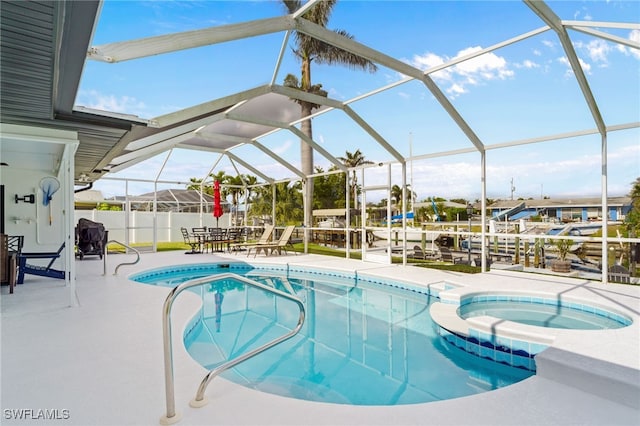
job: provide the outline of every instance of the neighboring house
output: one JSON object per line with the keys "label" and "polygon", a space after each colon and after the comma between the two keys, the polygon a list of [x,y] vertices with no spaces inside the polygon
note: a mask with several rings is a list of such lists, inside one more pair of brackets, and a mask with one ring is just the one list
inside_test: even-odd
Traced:
{"label": "neighboring house", "polygon": [[110,206],[116,206],[122,209],[124,204],[123,201],[115,200],[105,200],[101,191],[97,190],[86,190],[74,193],[74,204],[75,210],[91,210],[98,209],[105,205]]}
{"label": "neighboring house", "polygon": [[[194,190],[180,189],[168,189],[164,190],[159,190],[155,198],[158,212],[180,212],[199,213],[201,207],[205,213],[211,213],[213,206],[213,197],[207,194],[202,194],[198,191]],[[102,205],[113,205],[124,206],[128,200],[130,204],[130,209],[140,211],[153,211],[154,201],[154,193],[149,193],[128,197],[122,196],[117,196],[109,199],[105,199],[100,191],[92,190],[79,192],[74,194],[75,204],[76,210],[90,210],[95,209]],[[221,200],[223,211],[227,214],[230,210],[229,203],[225,200]]]}
{"label": "neighboring house", "polygon": [[[602,199],[594,198],[551,199],[523,200],[505,200],[497,201],[488,207],[491,217],[496,217],[512,209],[514,213],[508,216],[509,220],[525,219],[534,216],[540,216],[544,219],[550,221],[569,222],[599,220],[603,220],[602,207]],[[607,199],[608,205],[608,220],[615,221],[623,221],[632,208],[632,199],[628,197],[611,197]],[[523,203],[523,208],[517,208]]]}

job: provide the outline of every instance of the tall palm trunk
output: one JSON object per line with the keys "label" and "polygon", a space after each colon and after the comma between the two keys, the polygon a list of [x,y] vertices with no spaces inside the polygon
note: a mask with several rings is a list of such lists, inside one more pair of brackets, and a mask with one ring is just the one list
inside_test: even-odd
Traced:
{"label": "tall palm trunk", "polygon": [[[285,84],[308,93],[326,97],[327,93],[320,84],[312,85],[311,80],[311,61],[325,65],[341,64],[363,69],[374,72],[377,68],[373,62],[341,49],[296,31],[296,46],[293,52],[301,62],[301,77],[300,81],[294,76],[289,74],[285,79]],[[304,226],[311,226],[312,222],[313,192],[313,180],[309,176],[314,172],[313,155],[313,148],[304,141],[301,141],[301,171],[305,175],[304,190]],[[324,0],[315,3],[312,7],[303,14],[303,18],[307,19],[311,22],[326,28],[331,12],[338,0]],[[297,100],[301,107],[302,121],[300,130],[307,137],[312,138],[311,119],[306,118],[311,115],[313,109],[321,107],[313,103]],[[282,0],[288,13],[293,14],[307,3],[302,0]],[[343,37],[352,38],[345,30],[335,31]]]}
{"label": "tall palm trunk", "polygon": [[[312,226],[313,195],[314,191],[313,186],[313,178],[308,177],[313,173],[314,162],[313,155],[313,147],[303,140],[301,140],[301,170],[306,177],[304,184],[304,226],[308,227]],[[305,91],[309,92],[311,85],[311,62],[309,56],[304,56],[301,62],[301,88]],[[311,119],[306,119],[301,124],[301,132],[311,140],[313,139]],[[306,117],[312,114],[313,105],[307,102],[301,102],[301,113],[302,117]]]}

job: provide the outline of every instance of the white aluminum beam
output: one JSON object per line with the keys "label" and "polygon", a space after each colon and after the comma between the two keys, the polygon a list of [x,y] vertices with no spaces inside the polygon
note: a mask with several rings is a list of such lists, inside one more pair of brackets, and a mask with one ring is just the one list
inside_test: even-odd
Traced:
{"label": "white aluminum beam", "polygon": [[344,111],[347,115],[361,127],[381,145],[388,152],[398,161],[402,163],[405,161],[404,156],[401,154],[392,146],[378,133],[363,119],[349,106],[345,106]]}
{"label": "white aluminum beam", "polygon": [[[551,141],[555,141],[563,139],[599,134],[598,129],[590,129],[544,136],[500,143],[485,146],[485,151],[497,149],[517,146]],[[420,155],[406,159],[407,161],[414,160],[418,160],[466,154],[477,151],[473,148],[462,148],[462,149],[443,151]],[[607,126],[607,133],[616,131],[627,130],[635,128],[640,128],[640,121],[617,125]]]}
{"label": "white aluminum beam", "polygon": [[179,123],[207,114],[213,113],[222,109],[226,109],[231,108],[238,103],[252,99],[258,96],[270,93],[272,88],[268,85],[262,85],[211,101],[207,102],[172,113],[157,117],[151,120],[149,125],[160,128]]}
{"label": "white aluminum beam", "polygon": [[283,31],[294,29],[294,19],[289,15],[279,17],[256,20],[242,23],[226,25],[191,31],[163,35],[122,42],[117,42],[91,47],[87,54],[87,58],[100,61],[112,63],[162,54],[210,45]]}
{"label": "white aluminum beam", "polygon": [[[578,26],[571,26],[567,27],[579,32],[601,38],[615,43],[624,45],[631,48],[640,49],[640,43],[634,41],[629,39],[617,36],[600,31],[589,28]],[[640,25],[637,26],[640,28]]]}
{"label": "white aluminum beam", "polygon": [[224,114],[218,114],[213,116],[212,116],[189,122],[189,123],[171,128],[133,141],[126,145],[126,150],[132,151],[150,146],[170,138],[192,132],[199,128],[216,122],[224,119]]}
{"label": "white aluminum beam", "polygon": [[252,144],[253,145],[269,156],[288,169],[297,176],[302,179],[306,178],[303,173],[288,162],[276,154],[272,151],[256,141],[253,141]]}
{"label": "white aluminum beam", "polygon": [[227,114],[228,118],[233,120],[252,123],[276,128],[288,130],[311,145],[337,167],[346,172],[345,166],[323,148],[307,137],[295,127],[286,123],[246,116],[239,114]]}
{"label": "white aluminum beam", "polygon": [[251,116],[243,114],[237,113],[225,113],[226,118],[230,120],[243,122],[260,125],[268,127],[284,129],[290,125],[288,123],[272,120],[262,118],[255,116]]}
{"label": "white aluminum beam", "polygon": [[260,177],[266,182],[270,184],[274,183],[274,179],[267,176],[259,170],[254,167],[236,155],[228,151],[224,153],[231,159],[240,164],[255,174]]}
{"label": "white aluminum beam", "polygon": [[110,164],[119,164],[133,160],[138,158],[147,159],[160,153],[172,148],[180,143],[192,138],[193,138],[193,134],[190,132],[169,138],[161,142],[124,154],[113,159]]}
{"label": "white aluminum beam", "polygon": [[473,144],[478,151],[482,152],[484,149],[484,145],[480,139],[475,133],[453,105],[436,84],[430,76],[425,76],[421,79],[427,88],[429,89],[436,99]]}
{"label": "white aluminum beam", "polygon": [[311,139],[296,127],[294,126],[289,126],[288,129],[290,131],[310,145],[317,151],[327,159],[334,165],[341,170],[346,172],[347,170],[346,166],[327,151],[321,146]]}
{"label": "white aluminum beam", "polygon": [[613,28],[622,29],[636,30],[640,30],[640,23],[618,22],[592,21],[561,20],[561,22],[564,26],[581,27]]}
{"label": "white aluminum beam", "polygon": [[[585,136],[599,134],[599,130],[597,129],[589,129],[570,132],[550,135],[507,142],[503,143],[494,144],[486,146],[486,150],[517,146],[550,141],[557,141],[563,139]],[[640,127],[640,122],[636,122],[634,123],[630,123],[606,127],[606,131],[607,133],[615,131],[632,129]]]}
{"label": "white aluminum beam", "polygon": [[420,160],[434,158],[444,157],[449,156],[460,155],[479,152],[475,148],[469,147],[470,148],[465,148],[454,150],[445,151],[419,155],[415,156],[411,158],[407,159],[407,161],[414,160]]}
{"label": "white aluminum beam", "polygon": [[467,55],[454,58],[451,60],[439,65],[432,67],[424,72],[428,75],[450,67],[457,64],[480,56],[526,39],[540,34],[549,30],[548,25],[520,35],[480,50]]}
{"label": "white aluminum beam", "polygon": [[[236,144],[234,147],[241,145],[248,144],[252,143],[252,139],[250,138],[233,135],[224,134],[220,133],[215,133],[206,135],[195,131],[195,135],[200,138],[211,142],[215,142],[219,140],[222,140],[234,142]],[[217,147],[213,147],[214,149],[219,150],[226,151],[234,148],[222,149]],[[188,149],[189,145],[183,143],[183,147]]]}
{"label": "white aluminum beam", "polygon": [[271,85],[275,85],[276,83],[277,76],[279,72],[282,61],[287,48],[288,42],[291,32],[292,31],[287,31],[285,34],[278,57],[276,63],[270,84]]}
{"label": "white aluminum beam", "polygon": [[483,145],[478,137],[433,81],[422,71],[403,62],[361,44],[303,19],[297,19],[296,24],[297,30],[367,59],[385,66],[403,74],[424,82],[424,83],[457,124],[479,151],[482,151]]}
{"label": "white aluminum beam", "polygon": [[606,134],[606,126],[600,112],[596,101],[591,90],[570,38],[560,19],[545,3],[540,1],[524,0],[526,5],[533,11],[548,25],[555,31],[562,45],[573,72],[601,136]]}
{"label": "white aluminum beam", "polygon": [[310,0],[299,8],[292,16],[296,18],[301,16],[305,13],[317,3],[320,1],[324,1],[322,0]]}
{"label": "white aluminum beam", "polygon": [[403,74],[421,80],[423,75],[421,70],[410,65],[348,38],[301,18],[297,18],[295,29],[303,33],[357,55],[376,63],[378,63]]}
{"label": "white aluminum beam", "polygon": [[289,97],[290,98],[325,106],[341,109],[343,108],[343,103],[339,101],[300,90],[280,85],[273,85],[271,88],[271,92]]}

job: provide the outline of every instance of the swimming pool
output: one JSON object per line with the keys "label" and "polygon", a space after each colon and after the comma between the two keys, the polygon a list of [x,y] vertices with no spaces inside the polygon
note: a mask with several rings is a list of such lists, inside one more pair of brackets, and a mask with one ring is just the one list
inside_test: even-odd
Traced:
{"label": "swimming pool", "polygon": [[[131,277],[136,281],[172,287],[187,280],[214,274],[233,272],[285,291],[294,293],[304,302],[307,316],[303,329],[298,335],[222,374],[227,379],[254,389],[299,399],[354,405],[396,405],[428,402],[472,395],[506,386],[531,376],[533,372],[482,359],[454,346],[439,336],[429,315],[429,306],[439,299],[425,289],[376,279],[347,273],[327,272],[308,269],[285,269],[277,265],[254,267],[244,263],[187,265],[150,271]],[[212,369],[231,357],[245,353],[290,330],[298,319],[298,310],[295,304],[257,288],[247,287],[238,280],[227,279],[199,287],[196,291],[204,300],[203,306],[188,326],[184,336],[185,345],[191,356],[207,369]]]}
{"label": "swimming pool", "polygon": [[463,301],[458,309],[458,314],[465,319],[484,315],[524,324],[542,327],[583,330],[614,329],[631,325],[631,319],[615,312],[580,303],[533,296],[511,295],[491,295],[489,296],[477,296]]}

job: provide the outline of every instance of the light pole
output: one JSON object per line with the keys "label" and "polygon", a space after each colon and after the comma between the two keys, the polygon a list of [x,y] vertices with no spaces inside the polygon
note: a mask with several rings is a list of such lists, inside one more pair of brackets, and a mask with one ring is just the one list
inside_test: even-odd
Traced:
{"label": "light pole", "polygon": [[467,247],[468,249],[468,263],[470,266],[471,262],[471,235],[472,237],[471,230],[471,218],[473,211],[473,207],[472,205],[469,201],[466,208],[468,220],[468,226],[469,234]]}

